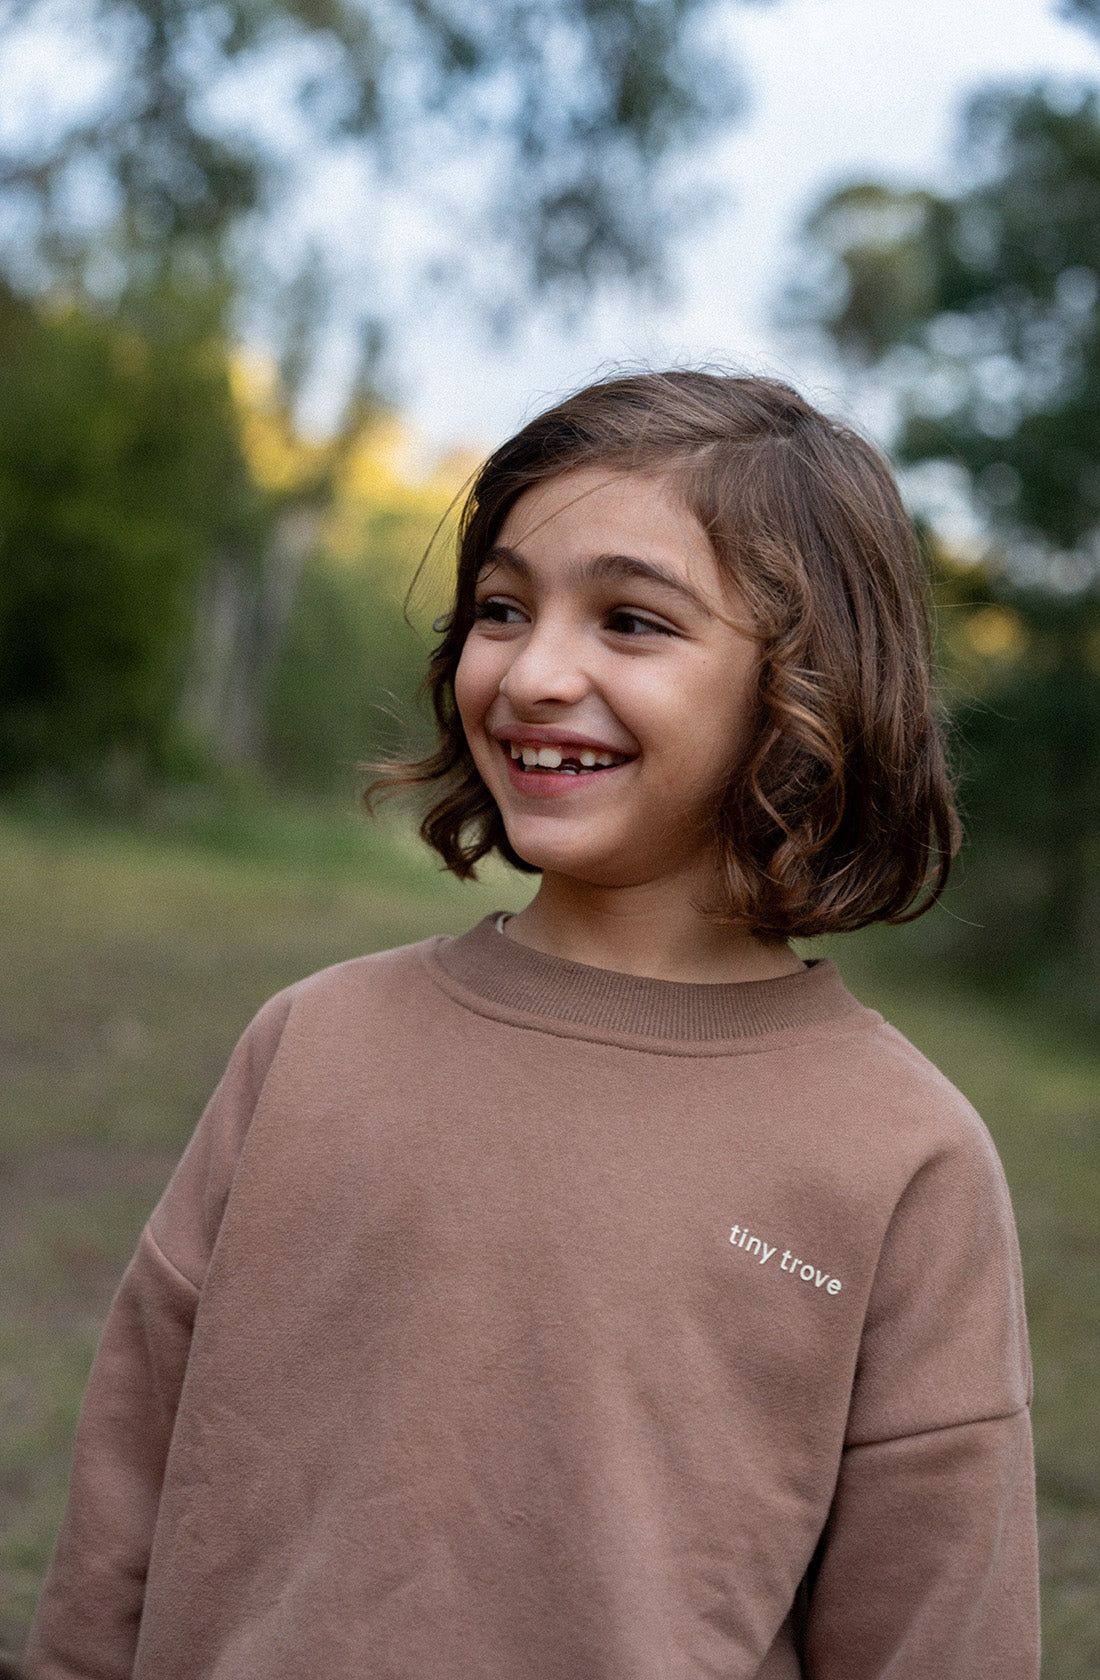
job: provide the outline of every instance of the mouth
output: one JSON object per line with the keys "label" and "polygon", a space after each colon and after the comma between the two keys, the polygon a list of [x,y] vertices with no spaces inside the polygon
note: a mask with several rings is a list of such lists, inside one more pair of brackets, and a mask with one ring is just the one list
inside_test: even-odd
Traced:
{"label": "mouth", "polygon": [[548,776],[591,776],[629,762],[632,755],[606,749],[580,748],[564,744],[560,747],[545,743],[537,745],[504,739],[500,741],[501,750],[525,773]]}

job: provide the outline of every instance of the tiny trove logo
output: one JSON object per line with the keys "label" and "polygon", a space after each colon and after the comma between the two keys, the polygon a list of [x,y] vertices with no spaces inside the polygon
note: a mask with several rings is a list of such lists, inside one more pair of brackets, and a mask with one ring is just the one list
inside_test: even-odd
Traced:
{"label": "tiny trove logo", "polygon": [[[841,1291],[842,1285],[839,1279],[820,1269],[815,1264],[796,1255],[788,1248],[779,1257],[779,1269],[806,1284],[829,1295],[836,1295]],[[761,1265],[767,1265],[778,1253],[778,1245],[769,1243],[762,1237],[751,1233],[747,1227],[733,1225],[729,1239],[730,1243],[747,1255],[751,1255]]]}

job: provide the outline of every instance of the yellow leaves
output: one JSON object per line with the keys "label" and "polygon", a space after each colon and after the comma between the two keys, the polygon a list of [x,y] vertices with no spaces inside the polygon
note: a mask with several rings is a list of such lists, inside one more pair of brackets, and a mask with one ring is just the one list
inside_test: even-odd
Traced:
{"label": "yellow leaves", "polygon": [[938,613],[939,633],[939,676],[948,700],[961,700],[968,703],[991,686],[997,686],[1013,667],[1035,657],[1036,649],[1034,638],[1020,613],[1011,607],[998,603],[961,602],[942,603]]}
{"label": "yellow leaves", "polygon": [[448,580],[427,586],[433,603],[424,609],[429,619],[449,600],[452,551],[448,515],[457,511],[464,487],[478,463],[473,455],[458,453],[427,468],[420,463],[417,441],[398,415],[371,414],[354,430],[323,441],[301,435],[273,364],[251,353],[240,352],[232,359],[230,377],[244,454],[256,485],[293,503],[296,499],[324,507],[313,563],[366,574],[392,599],[402,602],[424,555],[431,546]]}
{"label": "yellow leaves", "polygon": [[370,423],[345,448],[336,474],[334,503],[326,523],[325,548],[329,562],[350,569],[368,569],[392,598],[402,602],[428,549],[446,573],[447,583],[427,585],[432,604],[424,610],[430,620],[449,600],[453,555],[453,522],[465,483],[475,463],[471,459],[456,457],[425,470],[417,461],[416,440],[398,416]]}
{"label": "yellow leaves", "polygon": [[313,486],[325,471],[331,451],[329,446],[303,439],[294,427],[293,418],[280,395],[275,368],[254,355],[238,352],[230,362],[230,385],[239,419],[242,449],[255,482],[263,489],[281,494]]}
{"label": "yellow leaves", "polygon": [[281,390],[275,365],[252,352],[238,351],[230,363],[230,381],[248,464],[258,485],[273,491],[291,491],[316,484],[322,476],[331,475],[335,502],[342,509],[426,517],[439,521],[477,464],[476,458],[458,452],[424,472],[416,466],[416,442],[397,415],[374,416],[363,422],[355,434],[314,440],[302,435]]}
{"label": "yellow leaves", "polygon": [[971,650],[980,657],[986,659],[1011,660],[1019,657],[1027,643],[1027,630],[1019,614],[1006,606],[998,605],[987,605],[978,608],[966,615],[963,632]]}

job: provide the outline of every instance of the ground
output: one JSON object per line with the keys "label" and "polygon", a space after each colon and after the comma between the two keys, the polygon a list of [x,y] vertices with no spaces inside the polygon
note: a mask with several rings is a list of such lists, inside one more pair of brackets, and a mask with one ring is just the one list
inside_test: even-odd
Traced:
{"label": "ground", "polygon": [[[21,1649],[63,1502],[72,1432],[99,1328],[133,1244],[239,1033],[261,1002],[279,987],[329,962],[438,931],[458,931],[495,905],[522,903],[531,885],[497,872],[488,885],[467,890],[442,881],[405,846],[333,836],[311,823],[200,842],[10,817],[0,819],[0,860],[8,909],[0,931],[0,1331],[0,1652]],[[831,949],[855,990],[882,1010],[962,1087],[984,1115],[1002,1152],[1019,1219],[1036,1371],[1035,1415],[1045,1598],[1045,1680],[1092,1680],[1100,1670],[1100,1480],[1095,1447],[1100,1434],[1100,1053],[1048,1015],[993,1005],[952,985],[916,983],[886,957],[888,938]]]}

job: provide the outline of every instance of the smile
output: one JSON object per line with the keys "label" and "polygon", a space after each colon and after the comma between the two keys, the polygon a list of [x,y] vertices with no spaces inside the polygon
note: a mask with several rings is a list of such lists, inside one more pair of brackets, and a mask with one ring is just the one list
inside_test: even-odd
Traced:
{"label": "smile", "polygon": [[565,750],[549,745],[536,746],[505,741],[500,744],[508,750],[511,759],[521,765],[524,771],[573,776],[590,774],[628,762],[630,755],[590,749]]}

